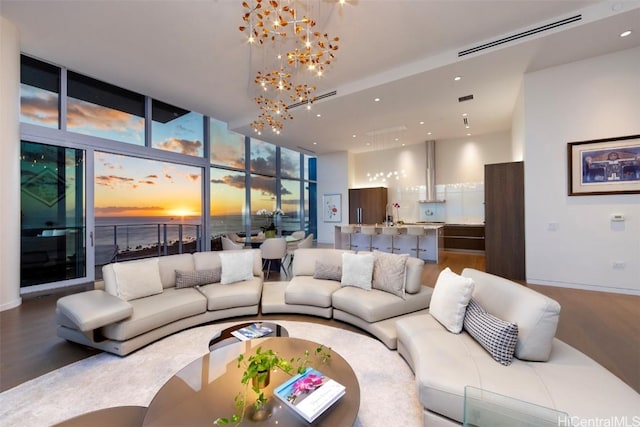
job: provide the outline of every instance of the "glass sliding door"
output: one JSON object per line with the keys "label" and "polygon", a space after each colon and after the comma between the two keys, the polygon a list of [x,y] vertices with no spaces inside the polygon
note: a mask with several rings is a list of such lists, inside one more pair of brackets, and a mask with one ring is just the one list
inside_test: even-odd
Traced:
{"label": "glass sliding door", "polygon": [[87,276],[86,231],[85,152],[81,150],[30,142],[21,141],[21,287],[25,287],[47,283],[83,278]]}

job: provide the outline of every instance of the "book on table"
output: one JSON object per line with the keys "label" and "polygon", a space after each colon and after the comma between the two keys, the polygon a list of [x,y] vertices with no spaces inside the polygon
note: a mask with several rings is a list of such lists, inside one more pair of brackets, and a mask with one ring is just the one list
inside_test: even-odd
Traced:
{"label": "book on table", "polygon": [[274,395],[301,416],[308,422],[312,422],[329,408],[345,394],[345,387],[336,381],[324,375],[320,372],[312,368],[308,368],[305,372],[295,376],[279,386],[274,391]]}
{"label": "book on table", "polygon": [[239,339],[244,341],[265,336],[271,334],[273,330],[261,324],[255,323],[254,324],[247,326],[231,332],[232,335]]}

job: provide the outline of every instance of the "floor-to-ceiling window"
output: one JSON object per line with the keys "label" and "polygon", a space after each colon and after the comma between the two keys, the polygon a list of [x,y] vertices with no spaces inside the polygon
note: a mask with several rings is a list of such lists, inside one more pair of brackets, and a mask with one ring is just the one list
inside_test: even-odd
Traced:
{"label": "floor-to-ceiling window", "polygon": [[[263,224],[265,218],[254,215],[258,209],[283,209],[286,215],[276,220],[280,233],[287,234],[302,227],[314,227],[309,188],[315,184],[309,174],[308,157],[294,151],[228,131],[226,123],[66,69],[23,56],[21,80],[21,131],[23,142],[23,272],[37,265],[43,268],[40,278],[29,284],[100,278],[100,265],[116,260],[210,249],[210,237],[229,232],[256,232]],[[54,233],[64,245],[56,244],[57,253],[37,253],[38,239]]]}

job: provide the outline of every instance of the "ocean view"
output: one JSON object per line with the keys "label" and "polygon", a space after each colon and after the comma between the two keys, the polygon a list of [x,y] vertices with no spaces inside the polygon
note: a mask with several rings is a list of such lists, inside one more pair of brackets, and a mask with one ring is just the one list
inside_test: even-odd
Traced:
{"label": "ocean view", "polygon": [[[166,231],[166,242],[169,246],[179,241],[180,226],[182,225],[182,243],[197,241],[198,233],[202,233],[200,217],[158,216],[131,216],[129,217],[95,217],[95,245],[100,248],[114,248],[117,244],[118,252],[143,250],[156,247],[165,243],[165,229]],[[230,232],[243,232],[245,228],[243,215],[232,215],[230,216],[215,216],[211,218],[211,229],[207,236],[213,237]],[[286,216],[280,218],[282,229],[293,231],[299,228],[299,219]],[[267,223],[266,218],[258,218],[252,226],[252,230],[258,230]]]}

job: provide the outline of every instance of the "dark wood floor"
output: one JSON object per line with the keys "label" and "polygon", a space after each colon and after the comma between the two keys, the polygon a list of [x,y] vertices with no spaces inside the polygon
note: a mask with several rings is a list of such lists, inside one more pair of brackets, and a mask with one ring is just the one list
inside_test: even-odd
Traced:
{"label": "dark wood floor", "polygon": [[[564,341],[584,352],[640,392],[640,297],[542,286],[526,285],[555,299],[563,306],[557,336]],[[31,379],[66,365],[98,353],[99,351],[62,340],[55,335],[55,301],[64,294],[56,293],[25,299],[20,307],[0,312],[0,391],[6,390]],[[476,254],[446,252],[440,264],[426,264],[423,275],[423,283],[433,287],[440,271],[447,266],[459,274],[466,266],[484,271],[484,256]],[[298,320],[326,324],[357,332],[363,332],[354,327],[337,321],[299,315],[259,315],[264,319],[278,319]],[[271,273],[269,280],[285,280],[284,276]]]}

